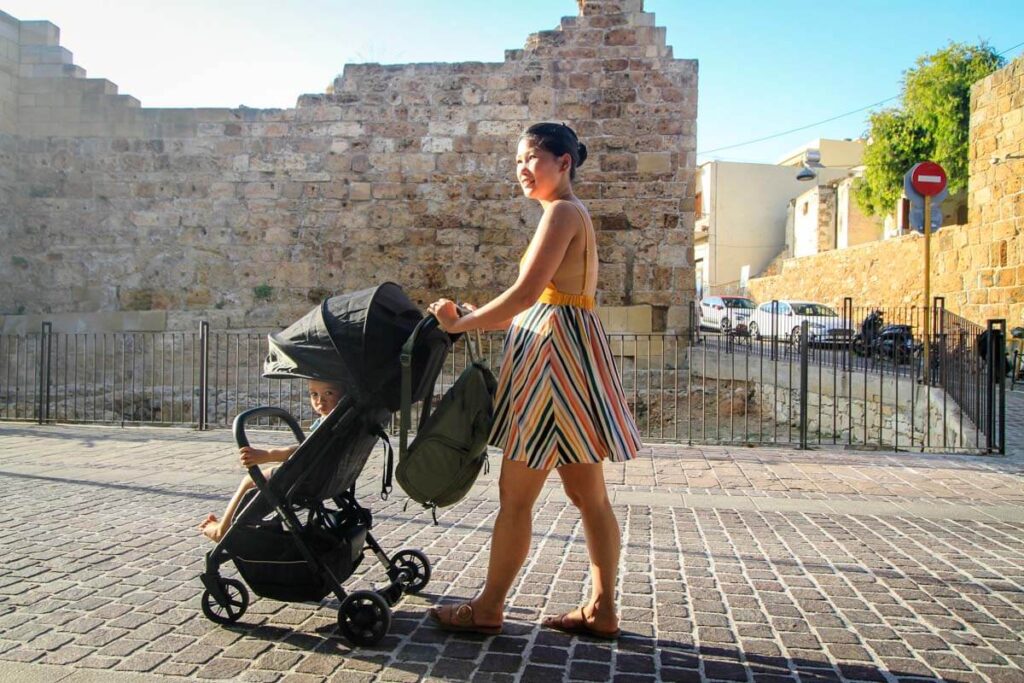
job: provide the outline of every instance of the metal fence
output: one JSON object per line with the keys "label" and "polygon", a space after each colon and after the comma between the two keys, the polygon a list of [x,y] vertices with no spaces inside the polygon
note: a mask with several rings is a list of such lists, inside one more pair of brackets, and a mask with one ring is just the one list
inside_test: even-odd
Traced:
{"label": "metal fence", "polygon": [[[725,334],[698,331],[695,320],[690,335],[608,335],[627,398],[645,442],[755,444],[965,452],[1001,452],[1004,447],[1003,372],[978,355],[979,341],[986,329],[945,312],[937,301],[930,376],[924,381],[920,310],[860,308],[848,303],[837,317],[816,327],[814,318],[802,323],[796,334],[776,324],[753,335],[736,325]],[[204,323],[194,332],[126,333],[55,333],[47,323],[35,334],[0,336],[0,420],[186,426],[202,429],[228,427],[237,413],[259,405],[281,406],[304,421],[313,418],[302,380],[267,380],[260,374],[268,349],[265,333],[213,331]],[[447,389],[469,361],[462,343],[454,348],[438,380],[437,394]],[[903,325],[912,338],[907,343],[893,328],[870,339],[859,338],[863,320],[877,310],[887,325]],[[503,334],[484,335],[481,353],[497,373],[501,357]],[[1005,338],[993,333],[983,338],[988,360],[1000,357]],[[998,320],[988,327],[1000,330]]]}
{"label": "metal fence", "polygon": [[[740,377],[761,387],[763,394],[800,387],[803,392],[795,409],[785,399],[776,402],[783,418],[787,410],[806,410],[809,427],[806,443],[916,450],[975,452],[1005,452],[1005,382],[1009,367],[1005,360],[1005,321],[995,320],[982,327],[945,310],[943,297],[936,297],[930,310],[915,306],[893,307],[857,306],[848,297],[840,308],[819,310],[807,315],[789,314],[784,302],[773,301],[761,305],[770,312],[720,310],[735,319],[726,325],[694,308],[691,315],[692,347],[699,364],[708,363],[712,370],[698,373],[705,378]],[[925,372],[925,313],[931,320],[927,349],[929,371]]]}

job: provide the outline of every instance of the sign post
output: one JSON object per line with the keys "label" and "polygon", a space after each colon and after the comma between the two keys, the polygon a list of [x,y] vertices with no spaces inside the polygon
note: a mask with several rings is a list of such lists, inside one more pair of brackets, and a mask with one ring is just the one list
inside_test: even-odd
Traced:
{"label": "sign post", "polygon": [[930,279],[930,247],[932,227],[932,197],[941,193],[947,188],[947,174],[941,166],[933,162],[927,161],[916,164],[908,171],[909,183],[915,192],[924,197],[924,218],[923,222],[924,244],[924,313],[923,382],[926,386],[931,384],[931,302]]}

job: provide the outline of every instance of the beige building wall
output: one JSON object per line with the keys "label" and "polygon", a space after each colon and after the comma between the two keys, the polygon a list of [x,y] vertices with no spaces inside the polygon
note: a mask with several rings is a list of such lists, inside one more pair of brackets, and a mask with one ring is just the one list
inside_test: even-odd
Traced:
{"label": "beige building wall", "polygon": [[[1010,327],[1024,323],[1024,157],[1024,143],[1024,58],[1019,58],[1009,65],[972,86],[970,145],[969,224],[943,227],[932,239],[932,294],[945,297],[948,309],[980,324],[989,319],[1006,319]],[[923,304],[923,239],[915,234],[784,262],[780,275],[750,281],[751,293],[760,300],[791,297],[809,298],[839,305],[845,296],[852,296],[858,305]]]}
{"label": "beige building wall", "polygon": [[793,254],[796,258],[819,253],[818,242],[819,210],[819,187],[813,187],[797,197],[794,204],[794,237]]}
{"label": "beige building wall", "polygon": [[863,140],[847,140],[819,139],[808,142],[808,143],[779,158],[778,165],[782,165],[800,167],[804,164],[806,151],[810,149],[816,149],[820,154],[819,163],[824,167],[850,169],[862,164],[862,157],[865,144]]}
{"label": "beige building wall", "polygon": [[600,303],[611,306],[650,305],[662,327],[683,330],[694,288],[692,253],[697,63],[674,58],[664,33],[638,0],[582,0],[564,5],[581,13],[527,38],[524,49],[507,51],[503,63],[348,65],[330,94],[303,95],[294,109],[148,109],[104,79],[87,78],[56,39],[34,51],[40,70],[20,80],[18,232],[5,244],[4,270],[0,272],[0,314],[167,310],[169,329],[188,329],[200,318],[217,327],[248,328],[288,323],[326,295],[394,280],[422,303],[440,295],[479,303],[515,280],[517,264],[540,215],[539,207],[522,198],[514,179],[513,149],[524,126],[545,119],[573,124],[590,151],[576,188],[591,210],[601,247]]}
{"label": "beige building wall", "polygon": [[[708,282],[714,288],[725,288],[739,284],[741,267],[749,265],[752,276],[761,273],[775,257],[787,248],[787,209],[791,200],[809,187],[807,183],[796,180],[796,173],[793,167],[717,161],[701,165],[702,185],[707,188],[702,194],[711,198],[707,244],[708,258]],[[819,168],[817,182],[824,183],[844,175],[846,170]]]}
{"label": "beige building wall", "polygon": [[883,221],[867,215],[860,210],[853,195],[853,177],[840,181],[836,186],[837,220],[837,248],[841,249],[883,239]]}

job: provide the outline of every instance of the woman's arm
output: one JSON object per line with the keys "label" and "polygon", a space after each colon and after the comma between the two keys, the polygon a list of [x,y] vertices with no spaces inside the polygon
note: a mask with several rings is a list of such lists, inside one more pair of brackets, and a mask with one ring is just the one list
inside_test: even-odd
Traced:
{"label": "woman's arm", "polygon": [[438,310],[439,320],[447,331],[454,334],[479,329],[503,329],[513,317],[535,303],[561,264],[570,243],[577,233],[582,223],[579,211],[567,201],[557,201],[550,205],[542,217],[516,282],[493,300],[465,316],[453,320],[449,315],[450,311]]}

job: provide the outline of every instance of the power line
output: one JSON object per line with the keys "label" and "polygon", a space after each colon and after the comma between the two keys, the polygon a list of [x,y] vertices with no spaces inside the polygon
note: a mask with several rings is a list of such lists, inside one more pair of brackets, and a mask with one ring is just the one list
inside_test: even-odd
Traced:
{"label": "power line", "polygon": [[779,137],[810,128],[842,118],[877,106],[898,98],[900,96],[896,95],[866,106],[817,122],[782,132],[762,137],[757,139],[704,151],[699,151],[697,155],[704,154],[709,154],[714,152],[727,150]]}
{"label": "power line", "polygon": [[[834,121],[847,116],[867,110],[898,98],[899,94],[866,106],[820,121],[778,133],[747,141],[708,150],[696,152],[700,155],[712,153],[749,145],[783,136]],[[1024,41],[996,54],[1001,57],[1019,47],[1024,46]]]}

